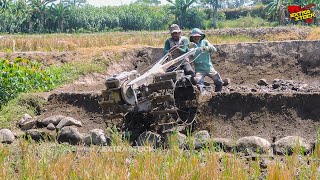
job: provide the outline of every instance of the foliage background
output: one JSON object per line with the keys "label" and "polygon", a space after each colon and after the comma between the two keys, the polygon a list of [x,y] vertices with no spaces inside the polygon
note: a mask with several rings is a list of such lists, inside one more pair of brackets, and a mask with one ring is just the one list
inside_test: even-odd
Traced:
{"label": "foliage background", "polygon": [[40,0],[21,0],[17,1],[7,0],[0,0],[0,33],[47,33],[64,32],[68,33],[81,32],[89,32],[141,30],[167,30],[168,26],[173,23],[177,23],[186,29],[191,29],[195,27],[206,29],[214,27],[221,28],[230,26],[222,25],[227,20],[244,20],[239,18],[250,16],[253,18],[261,18],[257,21],[264,21],[259,26],[265,26],[268,22],[275,21],[280,25],[284,23],[283,16],[279,16],[286,13],[286,6],[290,4],[299,4],[303,5],[313,3],[318,3],[317,9],[317,13],[319,13],[320,0],[270,0],[260,1],[238,0],[229,0],[225,1],[217,0],[168,0],[170,3],[166,5],[159,5],[153,1],[149,0],[139,0],[136,2],[128,5],[96,7],[87,4],[83,1],[76,0],[72,1]]}

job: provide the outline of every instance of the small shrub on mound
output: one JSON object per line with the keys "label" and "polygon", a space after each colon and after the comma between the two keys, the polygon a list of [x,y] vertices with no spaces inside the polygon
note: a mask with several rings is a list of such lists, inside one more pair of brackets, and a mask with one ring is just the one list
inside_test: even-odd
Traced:
{"label": "small shrub on mound", "polygon": [[5,59],[0,59],[0,107],[11,99],[12,99],[22,92],[28,92],[37,90],[44,91],[52,89],[55,85],[55,84],[59,82],[60,78],[58,73],[53,68],[49,68],[38,62],[20,58],[17,58],[12,61]]}

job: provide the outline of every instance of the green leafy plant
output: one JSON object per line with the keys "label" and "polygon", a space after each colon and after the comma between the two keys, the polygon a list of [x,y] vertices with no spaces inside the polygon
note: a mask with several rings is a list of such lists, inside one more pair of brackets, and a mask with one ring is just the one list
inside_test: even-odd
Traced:
{"label": "green leafy plant", "polygon": [[55,84],[59,82],[60,78],[59,73],[55,72],[52,68],[47,68],[39,62],[33,61],[26,59],[21,58],[17,58],[10,62],[8,59],[0,59],[0,106],[7,102],[11,99],[15,98],[19,93],[24,92],[28,92],[38,90],[42,91],[46,91],[54,88]]}

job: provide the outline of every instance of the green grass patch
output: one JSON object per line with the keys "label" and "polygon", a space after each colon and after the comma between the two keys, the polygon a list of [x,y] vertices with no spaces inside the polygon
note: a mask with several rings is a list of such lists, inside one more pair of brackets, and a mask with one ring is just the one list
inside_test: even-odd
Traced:
{"label": "green grass patch", "polygon": [[67,63],[61,66],[55,66],[51,67],[54,71],[60,75],[60,82],[57,84],[60,85],[70,83],[77,79],[82,75],[89,74],[95,72],[103,72],[107,68],[105,64],[102,62],[92,62],[94,63],[86,62],[70,62],[72,63]]}
{"label": "green grass patch", "polygon": [[20,94],[15,98],[11,100],[3,106],[0,110],[0,128],[9,128],[13,127],[12,121],[16,121],[18,120],[26,113],[32,116],[34,116],[40,111],[43,109],[46,102],[45,99],[39,96],[35,95],[31,93],[26,93],[28,94]]}

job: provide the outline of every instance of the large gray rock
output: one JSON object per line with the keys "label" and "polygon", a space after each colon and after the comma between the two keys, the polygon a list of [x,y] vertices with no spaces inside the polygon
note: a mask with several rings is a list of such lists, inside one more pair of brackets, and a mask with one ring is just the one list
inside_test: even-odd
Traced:
{"label": "large gray rock", "polygon": [[26,131],[24,130],[28,130],[34,128],[35,125],[37,121],[34,119],[28,114],[24,114],[24,116],[22,117],[18,123],[18,125],[20,129]]}
{"label": "large gray rock", "polygon": [[247,137],[243,137],[239,139],[236,143],[237,152],[238,151],[247,154],[251,155],[253,153],[270,153],[271,151],[271,144],[265,139],[259,137],[253,136],[249,136]]}
{"label": "large gray rock", "polygon": [[308,143],[302,138],[298,136],[288,136],[279,140],[274,143],[274,153],[278,155],[291,155],[294,151],[295,149],[301,152],[307,153],[307,152],[311,151],[312,146]]}
{"label": "large gray rock", "polygon": [[187,136],[179,132],[175,133],[166,135],[165,139],[165,143],[167,147],[170,147],[175,145],[175,144],[179,146],[179,148],[183,148],[182,149],[186,148],[187,142]]}
{"label": "large gray rock", "polygon": [[208,131],[207,130],[203,130],[198,132],[197,132],[194,137],[194,148],[197,149],[202,148],[207,146],[210,140],[210,135]]}
{"label": "large gray rock", "polygon": [[61,129],[58,135],[58,142],[61,143],[66,142],[73,145],[76,145],[81,143],[83,139],[83,135],[82,134],[78,132],[77,128],[69,126],[66,126]]}
{"label": "large gray rock", "polygon": [[154,133],[150,131],[146,131],[148,132],[144,132],[141,134],[140,135],[137,140],[136,143],[137,146],[143,146],[150,145],[154,147],[154,148],[159,147],[162,145],[161,136],[158,134]]}
{"label": "large gray rock", "polygon": [[258,80],[257,84],[260,86],[267,86],[268,84],[266,80],[267,79],[262,79]]}
{"label": "large gray rock", "polygon": [[79,121],[71,117],[66,117],[62,118],[58,125],[55,127],[58,129],[60,129],[66,126],[73,126],[73,125],[78,127],[82,127],[82,123]]}
{"label": "large gray rock", "polygon": [[227,152],[231,152],[234,148],[235,150],[236,145],[235,147],[235,142],[230,139],[224,138],[213,138],[212,141],[214,147],[218,148],[218,150],[222,150]]}
{"label": "large gray rock", "polygon": [[88,135],[84,138],[84,143],[87,145],[92,145],[90,144],[96,145],[100,145],[104,146],[110,144],[111,141],[109,137],[107,137],[102,129],[94,129],[90,131]]}
{"label": "large gray rock", "polygon": [[65,118],[65,116],[59,115],[53,115],[55,116],[51,116],[46,118],[39,122],[42,124],[42,125],[46,127],[47,126],[51,123],[55,125],[58,125],[60,121],[64,118]]}
{"label": "large gray rock", "polygon": [[52,123],[51,123],[47,125],[47,129],[50,130],[55,130],[56,128],[54,124]]}
{"label": "large gray rock", "polygon": [[15,139],[14,134],[8,129],[0,129],[0,143],[6,143],[11,144]]}
{"label": "large gray rock", "polygon": [[39,129],[29,129],[31,130],[27,130],[25,134],[27,139],[31,138],[33,140],[39,142],[39,141],[43,141],[47,140],[50,141],[54,141],[55,139],[55,135],[54,133],[50,133],[46,131]]}

